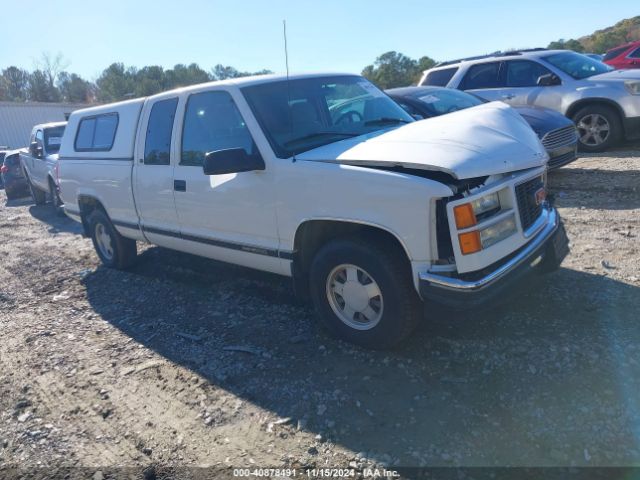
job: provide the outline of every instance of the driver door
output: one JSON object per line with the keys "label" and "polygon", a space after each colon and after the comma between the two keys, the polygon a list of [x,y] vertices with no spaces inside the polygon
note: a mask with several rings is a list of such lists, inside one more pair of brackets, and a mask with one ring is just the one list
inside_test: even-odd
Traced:
{"label": "driver door", "polygon": [[[174,168],[173,188],[182,241],[188,251],[215,259],[275,272],[282,273],[282,262],[278,253],[279,241],[276,218],[274,173],[268,163],[265,170],[206,176],[203,171],[204,156],[209,152],[228,149],[241,148],[250,154],[259,153],[251,132],[231,92],[224,89],[210,89],[188,94],[181,117],[182,123],[178,162]],[[242,97],[238,96],[247,116],[252,115]]]}

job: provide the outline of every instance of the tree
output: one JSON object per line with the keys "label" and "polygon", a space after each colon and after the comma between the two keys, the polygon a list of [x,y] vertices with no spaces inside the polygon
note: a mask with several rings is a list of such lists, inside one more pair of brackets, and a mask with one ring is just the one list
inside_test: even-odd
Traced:
{"label": "tree", "polygon": [[191,85],[195,84],[209,82],[212,78],[208,73],[199,67],[195,62],[187,66],[183,64],[177,64],[171,69],[165,71],[165,78],[166,86],[168,89]]}
{"label": "tree", "polygon": [[10,101],[25,101],[28,95],[29,75],[27,71],[20,69],[14,66],[11,66],[2,71],[0,78],[0,98]]}
{"label": "tree", "polygon": [[566,40],[560,39],[550,43],[547,48],[552,49],[566,49],[575,51],[581,53],[585,51],[584,47],[578,40],[572,39]]}
{"label": "tree", "polygon": [[133,67],[127,68],[121,63],[114,63],[104,70],[96,82],[97,90],[97,99],[102,102],[110,102],[122,100],[131,97],[135,95],[135,77],[137,70]]}
{"label": "tree", "polygon": [[431,66],[436,63],[428,57],[423,57],[418,61],[412,59],[398,52],[393,51],[389,51],[377,57],[373,65],[369,65],[362,71],[362,75],[383,89],[407,86],[417,81],[423,70]]}
{"label": "tree", "polygon": [[152,95],[166,90],[166,85],[165,72],[161,66],[146,66],[136,72],[134,76],[134,96],[139,97]]}
{"label": "tree", "polygon": [[221,64],[217,64],[212,70],[212,79],[215,80],[226,80],[224,79],[243,77],[255,75],[261,75],[274,73],[272,71],[265,69],[255,72],[243,72],[239,71],[235,68],[230,66],[224,66]]}
{"label": "tree", "polygon": [[47,73],[41,70],[35,70],[29,75],[28,86],[28,101],[49,102],[56,102],[60,100],[60,93],[55,86],[50,84],[49,79],[50,78]]}
{"label": "tree", "polygon": [[58,76],[58,86],[62,99],[67,102],[78,103],[86,103],[92,101],[94,86],[89,82],[83,79],[75,73],[61,72]]}

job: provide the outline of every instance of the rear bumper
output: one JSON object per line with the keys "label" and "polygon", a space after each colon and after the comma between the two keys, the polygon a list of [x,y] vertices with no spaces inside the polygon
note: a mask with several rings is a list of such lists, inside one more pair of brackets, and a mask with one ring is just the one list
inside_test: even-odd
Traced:
{"label": "rear bumper", "polygon": [[557,269],[568,253],[568,239],[560,218],[555,209],[551,208],[546,226],[527,244],[510,256],[506,261],[488,268],[475,276],[453,277],[431,272],[419,273],[419,291],[423,299],[441,304],[458,308],[468,308],[487,303],[499,296],[505,295],[529,275],[535,272],[544,273]]}
{"label": "rear bumper", "polygon": [[624,119],[624,125],[625,135],[627,139],[632,140],[640,138],[640,117],[628,117]]}

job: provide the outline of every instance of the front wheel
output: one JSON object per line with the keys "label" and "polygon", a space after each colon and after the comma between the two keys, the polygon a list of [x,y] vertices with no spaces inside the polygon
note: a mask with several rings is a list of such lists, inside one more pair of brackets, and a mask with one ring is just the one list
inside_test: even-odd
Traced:
{"label": "front wheel", "polygon": [[36,205],[42,205],[46,203],[46,192],[33,185],[33,184],[29,176],[27,176],[27,181],[30,193],[33,200]]}
{"label": "front wheel", "polygon": [[135,241],[124,237],[118,233],[109,218],[103,210],[96,210],[88,217],[88,222],[94,247],[100,259],[105,266],[118,269],[126,269],[134,263],[137,254]]}
{"label": "front wheel", "polygon": [[54,181],[50,177],[49,182],[49,186],[48,199],[58,215],[63,215],[64,213],[63,208],[63,204],[60,198],[57,186],[56,186]]}
{"label": "front wheel", "polygon": [[600,105],[593,105],[582,108],[573,116],[573,120],[577,127],[579,139],[579,146],[582,151],[589,152],[602,152],[617,144],[622,136],[622,125],[618,115],[611,107]]}
{"label": "front wheel", "polygon": [[321,248],[312,262],[310,284],[313,301],[321,322],[336,336],[363,347],[381,349],[395,347],[411,333],[420,319],[422,305],[413,285],[410,264],[402,253],[382,242],[354,238],[333,241]]}

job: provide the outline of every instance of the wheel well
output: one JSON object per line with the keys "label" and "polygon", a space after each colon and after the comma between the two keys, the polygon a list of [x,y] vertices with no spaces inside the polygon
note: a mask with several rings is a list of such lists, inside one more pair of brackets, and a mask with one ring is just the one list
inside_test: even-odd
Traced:
{"label": "wheel well", "polygon": [[572,119],[574,114],[579,110],[587,106],[597,105],[600,106],[605,106],[611,108],[618,114],[619,119],[621,122],[624,117],[624,113],[619,105],[615,102],[611,100],[602,98],[590,98],[577,101],[570,106],[567,110],[566,115],[568,118]]}
{"label": "wheel well", "polygon": [[294,241],[294,258],[292,270],[296,292],[304,297],[308,297],[308,274],[313,259],[320,248],[330,241],[339,238],[358,236],[372,241],[384,243],[386,248],[395,249],[409,262],[408,253],[398,238],[388,231],[378,227],[346,221],[326,220],[311,220],[303,223],[297,229]]}
{"label": "wheel well", "polygon": [[89,216],[96,210],[103,210],[106,214],[106,210],[99,200],[93,197],[83,195],[78,198],[78,205],[80,210],[80,214],[83,227],[84,235],[88,237],[90,233],[88,221]]}

